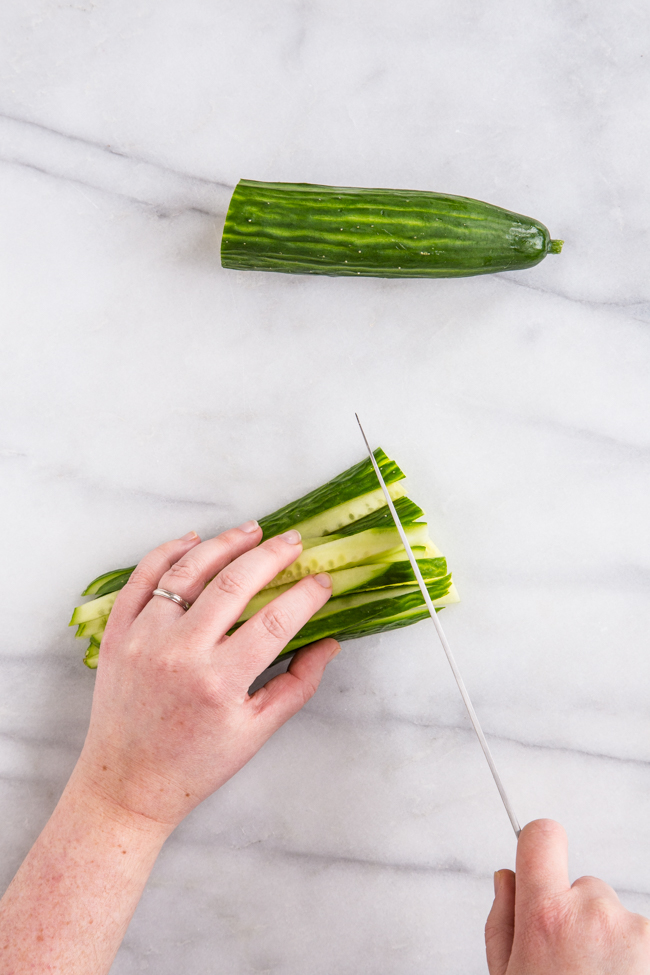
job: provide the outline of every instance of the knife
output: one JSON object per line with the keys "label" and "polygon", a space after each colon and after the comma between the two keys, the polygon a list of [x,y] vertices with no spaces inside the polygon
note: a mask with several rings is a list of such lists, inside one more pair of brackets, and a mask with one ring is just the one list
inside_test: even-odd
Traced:
{"label": "knife", "polygon": [[414,572],[415,577],[449,663],[471,722],[484,754],[508,816],[516,837],[518,838],[521,830],[518,820],[504,787],[467,690],[429,594],[407,537],[362,426],[359,416],[355,413],[356,418],[372,464],[387,502],[390,511]]}

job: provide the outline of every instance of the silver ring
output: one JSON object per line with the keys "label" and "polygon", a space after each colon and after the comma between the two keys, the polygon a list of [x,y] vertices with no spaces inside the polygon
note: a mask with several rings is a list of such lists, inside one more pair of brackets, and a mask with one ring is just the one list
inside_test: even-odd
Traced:
{"label": "silver ring", "polygon": [[191,604],[184,599],[179,595],[165,589],[158,588],[153,591],[153,596],[162,596],[173,601],[181,606],[187,612],[190,608]]}

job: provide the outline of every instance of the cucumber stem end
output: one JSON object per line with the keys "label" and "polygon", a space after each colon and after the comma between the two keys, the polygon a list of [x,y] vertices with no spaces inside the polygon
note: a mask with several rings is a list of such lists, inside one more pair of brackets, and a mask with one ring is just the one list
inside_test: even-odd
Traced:
{"label": "cucumber stem end", "polygon": [[551,239],[549,247],[549,253],[556,254],[561,253],[564,242],[563,240]]}

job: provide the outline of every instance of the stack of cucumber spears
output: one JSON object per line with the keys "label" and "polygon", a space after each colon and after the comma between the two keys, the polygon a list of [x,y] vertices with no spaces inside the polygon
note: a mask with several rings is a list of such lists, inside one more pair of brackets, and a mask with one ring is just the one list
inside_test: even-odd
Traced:
{"label": "stack of cucumber spears", "polygon": [[[369,458],[364,460],[315,490],[258,521],[266,539],[293,528],[301,531],[304,549],[296,562],[280,573],[249,603],[236,626],[304,576],[325,571],[332,577],[333,597],[320,609],[285,648],[284,654],[328,635],[344,641],[406,626],[426,618],[429,614]],[[403,471],[379,448],[374,453],[412,547],[433,603],[438,609],[459,600],[444,558],[429,537],[423,511],[407,497]],[[96,597],[74,609],[70,625],[77,625],[77,636],[90,640],[84,661],[89,668],[97,667],[102,635],[119,590],[125,585],[134,567],[107,572],[90,583],[83,594]]]}
{"label": "stack of cucumber spears", "polygon": [[[223,231],[221,257],[224,268],[342,276],[417,277],[456,277],[530,268],[550,253],[559,254],[564,242],[552,239],[546,227],[537,220],[474,199],[424,191],[357,188],[241,180],[233,193]],[[428,617],[428,612],[371,464],[368,458],[294,503],[260,520],[265,539],[295,527],[303,536],[303,552],[297,560],[252,599],[236,626],[305,575],[326,571],[332,575],[333,596],[286,647],[284,654],[328,635],[345,640],[406,626]],[[379,448],[375,455],[436,608],[459,600],[444,558],[429,538],[422,510],[405,496],[404,474]],[[91,640],[84,660],[88,667],[96,668],[103,631],[119,590],[125,585],[134,567],[109,572],[92,581],[82,595],[96,597],[75,609],[70,624],[78,626],[77,635]]]}

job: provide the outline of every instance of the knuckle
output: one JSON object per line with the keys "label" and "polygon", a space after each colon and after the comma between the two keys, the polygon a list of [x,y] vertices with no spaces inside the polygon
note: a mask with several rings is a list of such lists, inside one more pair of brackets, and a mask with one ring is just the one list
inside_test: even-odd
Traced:
{"label": "knuckle", "polygon": [[270,607],[265,609],[259,613],[259,623],[268,634],[274,639],[282,639],[289,629],[291,621],[287,613],[278,607]]}
{"label": "knuckle", "polygon": [[144,557],[138,564],[134,570],[123,588],[126,589],[137,590],[149,588],[156,583],[157,579],[152,557],[150,555]]}
{"label": "knuckle", "polygon": [[173,543],[168,542],[149,552],[140,560],[130,577],[126,585],[132,587],[136,586],[143,588],[157,583],[161,575],[173,568],[173,556],[174,552]]}
{"label": "knuckle", "polygon": [[650,951],[650,920],[643,916],[635,913],[632,917],[632,925],[634,932],[639,939],[644,943],[646,950]]}
{"label": "knuckle", "polygon": [[206,699],[212,709],[216,709],[227,706],[231,702],[240,700],[247,690],[247,681],[241,678],[237,671],[215,671],[206,686]]}
{"label": "knuckle", "polygon": [[229,595],[240,596],[245,596],[248,598],[250,586],[246,577],[240,570],[226,568],[219,573],[213,581],[213,584],[221,591]]}
{"label": "knuckle", "polygon": [[618,928],[620,917],[620,910],[619,906],[616,902],[601,896],[592,899],[589,906],[588,919],[588,926],[594,937],[601,937],[610,933]]}
{"label": "knuckle", "polygon": [[486,922],[484,932],[484,938],[486,946],[491,949],[493,944],[500,945],[503,941],[505,936],[512,938],[514,934],[514,923],[509,921],[505,922],[501,919],[496,918],[491,913]]}
{"label": "knuckle", "polygon": [[186,563],[182,560],[171,565],[163,578],[167,581],[171,581],[190,584],[194,584],[195,573],[188,563]]}
{"label": "knuckle", "polygon": [[221,709],[232,695],[227,686],[224,686],[223,680],[218,680],[216,676],[211,679],[202,679],[197,689],[196,699],[199,705],[204,707],[211,711],[216,711]]}
{"label": "knuckle", "polygon": [[581,903],[585,924],[594,937],[610,934],[619,928],[624,909],[611,887],[598,878],[591,876],[583,876],[573,884],[573,888],[578,890],[581,897]]}
{"label": "knuckle", "polygon": [[314,695],[318,687],[319,681],[316,679],[308,677],[304,677],[301,681],[300,686],[300,692],[299,696],[302,706],[308,702]]}

